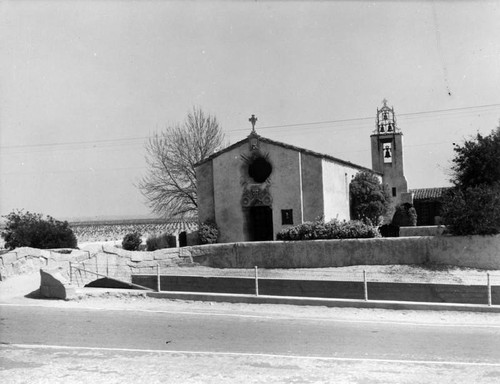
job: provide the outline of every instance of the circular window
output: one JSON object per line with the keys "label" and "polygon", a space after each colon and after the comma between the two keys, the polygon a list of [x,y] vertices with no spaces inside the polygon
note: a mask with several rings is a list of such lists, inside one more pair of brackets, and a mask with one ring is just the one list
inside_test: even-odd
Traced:
{"label": "circular window", "polygon": [[265,182],[272,172],[272,166],[266,159],[262,157],[257,157],[249,166],[248,173],[251,178],[257,183],[261,183]]}

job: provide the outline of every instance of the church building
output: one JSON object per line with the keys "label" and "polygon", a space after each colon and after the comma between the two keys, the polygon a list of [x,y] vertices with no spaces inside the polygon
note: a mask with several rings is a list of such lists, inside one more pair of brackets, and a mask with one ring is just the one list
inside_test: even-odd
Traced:
{"label": "church building", "polygon": [[389,108],[385,100],[383,107],[377,110],[376,128],[371,137],[372,169],[330,156],[269,139],[258,135],[255,129],[257,119],[254,115],[249,119],[252,124],[252,131],[248,137],[216,153],[196,165],[198,196],[199,222],[216,222],[220,232],[219,243],[274,240],[278,232],[285,227],[315,220],[322,217],[327,221],[333,219],[350,220],[350,199],[349,186],[353,177],[360,171],[369,171],[379,177],[382,182],[388,185],[393,197],[393,205],[411,201],[403,167],[403,135],[397,126],[393,108]]}

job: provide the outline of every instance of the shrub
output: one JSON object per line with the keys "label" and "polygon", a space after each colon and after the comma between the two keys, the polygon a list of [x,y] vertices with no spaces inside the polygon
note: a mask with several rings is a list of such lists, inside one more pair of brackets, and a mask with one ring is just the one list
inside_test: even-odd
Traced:
{"label": "shrub", "polygon": [[217,239],[219,235],[219,231],[217,226],[215,223],[211,222],[204,222],[206,223],[202,223],[199,225],[198,234],[200,244],[213,244],[217,242]]}
{"label": "shrub", "polygon": [[159,249],[170,248],[176,248],[176,237],[168,232],[157,236],[150,236],[146,241],[146,251],[154,251]]}
{"label": "shrub", "polygon": [[382,237],[399,237],[400,232],[400,228],[398,225],[392,224],[385,224],[379,227],[379,231]]}
{"label": "shrub", "polygon": [[16,211],[4,216],[7,220],[4,232],[1,235],[5,241],[5,248],[12,249],[23,246],[43,249],[60,248],[75,248],[77,245],[77,240],[67,221],[62,222],[48,216],[44,219],[42,214],[20,211]]}
{"label": "shrub", "polygon": [[124,250],[137,251],[139,247],[142,242],[141,235],[141,234],[137,232],[132,232],[134,233],[129,233],[124,236],[122,243],[122,247]]}
{"label": "shrub", "polygon": [[402,226],[417,226],[417,214],[415,209],[412,204],[408,203],[404,203],[404,204],[397,206],[391,224],[401,227]]}
{"label": "shrub", "polygon": [[327,223],[321,220],[311,222],[307,222],[281,230],[277,235],[277,240],[289,241],[304,240],[333,239],[373,238],[376,237],[381,237],[377,229],[377,228],[357,220],[351,221],[343,221],[333,220]]}
{"label": "shrub", "polygon": [[484,185],[463,189],[455,188],[448,191],[445,195],[441,214],[443,222],[446,226],[449,233],[453,235],[488,235],[500,233],[500,182],[492,186]]}

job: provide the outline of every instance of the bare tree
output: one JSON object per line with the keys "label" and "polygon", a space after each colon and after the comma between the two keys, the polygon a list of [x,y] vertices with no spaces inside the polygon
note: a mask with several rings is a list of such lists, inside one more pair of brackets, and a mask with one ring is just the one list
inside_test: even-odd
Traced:
{"label": "bare tree", "polygon": [[195,216],[197,212],[197,198],[195,164],[205,159],[219,149],[224,143],[224,134],[215,116],[207,115],[198,107],[193,107],[182,124],[177,124],[169,127],[164,131],[153,136],[146,145],[146,159],[149,169],[147,175],[140,180],[138,187],[146,198],[152,211],[158,214],[169,217],[178,217]]}

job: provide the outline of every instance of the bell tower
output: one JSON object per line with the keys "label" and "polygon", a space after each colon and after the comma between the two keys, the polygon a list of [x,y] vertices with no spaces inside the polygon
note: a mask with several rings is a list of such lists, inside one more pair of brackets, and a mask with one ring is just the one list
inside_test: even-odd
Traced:
{"label": "bell tower", "polygon": [[411,194],[408,193],[408,185],[404,174],[403,151],[403,135],[397,124],[394,109],[387,106],[387,100],[383,99],[383,105],[379,110],[377,107],[376,128],[371,137],[372,169],[383,174],[383,183],[386,184],[391,192],[393,201],[392,205],[396,206],[403,203],[411,202]]}

